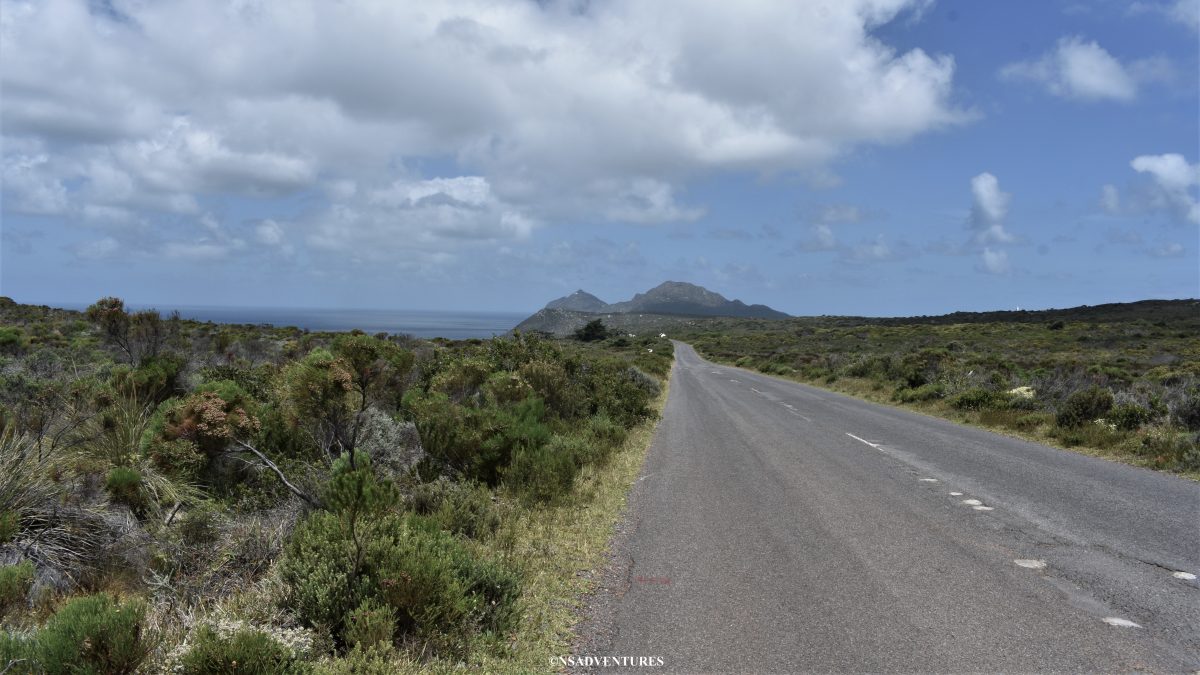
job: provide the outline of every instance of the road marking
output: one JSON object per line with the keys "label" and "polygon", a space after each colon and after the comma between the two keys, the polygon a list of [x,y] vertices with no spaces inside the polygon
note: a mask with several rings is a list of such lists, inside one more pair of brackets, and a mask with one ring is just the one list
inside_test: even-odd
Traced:
{"label": "road marking", "polygon": [[1132,621],[1126,619],[1115,617],[1106,617],[1102,620],[1107,624],[1118,627],[1141,628],[1140,625]]}
{"label": "road marking", "polygon": [[930,482],[935,483],[939,482],[938,479],[932,478],[920,478],[919,481],[924,482]]}
{"label": "road marking", "polygon": [[961,496],[964,494],[961,492],[950,492],[949,495],[952,496]]}
{"label": "road marking", "polygon": [[765,396],[764,392],[761,391],[756,389],[756,388],[751,387],[751,390],[760,395],[761,395]]}
{"label": "road marking", "polygon": [[982,504],[981,500],[973,499],[964,499],[961,503],[968,505],[977,506]]}
{"label": "road marking", "polygon": [[735,379],[730,379],[729,381],[733,383],[738,383],[739,381]]}
{"label": "road marking", "polygon": [[1017,559],[1012,562],[1021,567],[1032,569],[1042,569],[1046,567],[1046,563],[1042,560],[1026,559]]}
{"label": "road marking", "polygon": [[1171,575],[1175,578],[1186,580],[1194,580],[1198,577],[1195,574],[1187,572],[1181,571],[1176,571]]}
{"label": "road marking", "polygon": [[879,449],[879,445],[866,440],[859,437],[853,434],[846,432],[846,435],[850,436],[850,437],[876,449]]}
{"label": "road marking", "polygon": [[979,511],[989,511],[994,510],[993,507],[986,506],[982,505],[974,505],[972,508]]}

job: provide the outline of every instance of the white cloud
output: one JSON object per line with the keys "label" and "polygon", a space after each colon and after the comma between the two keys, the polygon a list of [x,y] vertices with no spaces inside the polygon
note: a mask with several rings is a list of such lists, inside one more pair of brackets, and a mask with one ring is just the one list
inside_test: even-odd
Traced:
{"label": "white cloud", "polygon": [[5,208],[17,212],[42,215],[60,215],[66,213],[69,207],[66,187],[52,172],[48,155],[40,154],[35,156],[15,155],[4,157],[0,177],[0,184],[5,195]]}
{"label": "white cloud", "polygon": [[1147,250],[1152,256],[1162,258],[1172,258],[1184,256],[1185,250],[1182,244],[1177,242],[1170,242]]}
{"label": "white cloud", "polygon": [[[790,171],[820,176],[831,161],[864,144],[895,143],[969,118],[951,103],[954,59],[916,49],[896,51],[871,31],[929,3],[924,0],[849,0],[838,2],[693,3],[680,0],[587,3],[477,0],[425,3],[248,0],[215,6],[208,0],[117,2],[106,8],[80,0],[0,0],[0,117],[5,135],[51,142],[63,161],[47,167],[47,185],[81,185],[65,194],[76,214],[91,206],[127,209],[137,218],[152,212],[199,215],[210,199],[233,195],[272,196],[326,187],[334,229],[365,226],[364,241],[379,241],[388,205],[369,196],[399,180],[411,189],[437,190],[402,206],[394,228],[417,240],[479,239],[526,234],[537,223],[606,219],[645,223],[689,221],[704,213],[702,205],[679,203],[688,182],[707,172]],[[411,175],[428,158],[455,163],[439,177]],[[338,238],[316,230],[308,237],[327,246]],[[63,208],[61,194],[32,203]],[[417,185],[421,179],[452,181],[450,185]]]}
{"label": "white cloud", "polygon": [[1121,209],[1120,196],[1117,187],[1111,184],[1107,184],[1102,187],[1099,203],[1101,207],[1106,213],[1113,214],[1119,214]]}
{"label": "white cloud", "polygon": [[1090,101],[1103,100],[1131,101],[1136,98],[1140,83],[1171,79],[1170,63],[1161,58],[1144,59],[1125,65],[1094,41],[1086,41],[1080,36],[1061,37],[1054,49],[1038,59],[1013,63],[1003,67],[1000,72],[1001,79],[1012,81],[1029,81],[1039,84],[1056,96]]}
{"label": "white cloud", "polygon": [[1001,191],[998,180],[992,173],[984,172],[971,179],[973,203],[970,219],[970,224],[975,233],[976,242],[982,244],[1011,243],[1015,241],[1015,237],[1005,229],[1003,222],[1007,215],[1011,198],[1009,193]]}
{"label": "white cloud", "polygon": [[991,274],[1000,275],[1007,274],[1010,269],[1008,256],[1006,250],[993,249],[988,247],[983,250],[981,255],[982,269]]}
{"label": "white cloud", "polygon": [[1168,0],[1164,2],[1133,2],[1128,9],[1131,14],[1156,13],[1174,22],[1189,28],[1194,31],[1200,32],[1200,0]]}
{"label": "white cloud", "polygon": [[838,242],[830,226],[823,223],[812,225],[809,229],[809,236],[797,244],[796,249],[802,252],[816,252],[837,250],[839,246]]}
{"label": "white cloud", "polygon": [[1141,155],[1131,161],[1131,166],[1136,172],[1148,174],[1154,182],[1154,189],[1150,197],[1150,207],[1171,212],[1179,219],[1192,224],[1200,224],[1200,203],[1194,193],[1196,188],[1200,186],[1200,164],[1190,164],[1182,155],[1175,153],[1158,155]]}
{"label": "white cloud", "polygon": [[278,246],[284,242],[284,234],[283,229],[280,224],[271,219],[267,219],[257,225],[255,229],[256,238],[259,243],[269,246]]}
{"label": "white cloud", "polygon": [[101,260],[113,257],[119,251],[120,246],[117,240],[111,237],[106,237],[102,239],[85,242],[70,246],[69,250],[77,257],[84,260]]}

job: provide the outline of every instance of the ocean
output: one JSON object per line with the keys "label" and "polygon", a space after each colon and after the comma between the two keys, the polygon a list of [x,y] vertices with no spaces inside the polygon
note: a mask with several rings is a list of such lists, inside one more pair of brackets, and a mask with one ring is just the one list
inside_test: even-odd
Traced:
{"label": "ocean", "polygon": [[[152,306],[166,316],[177,308],[182,318],[217,323],[252,324],[269,324],[277,326],[293,326],[315,331],[346,331],[358,329],[370,334],[381,332],[393,334],[408,334],[423,338],[442,337],[451,339],[488,338],[506,333],[532,313],[465,311],[374,310],[364,309],[313,309],[187,306],[174,307]],[[152,308],[148,306],[129,305],[130,311]],[[67,307],[71,309],[86,309],[85,305]]]}

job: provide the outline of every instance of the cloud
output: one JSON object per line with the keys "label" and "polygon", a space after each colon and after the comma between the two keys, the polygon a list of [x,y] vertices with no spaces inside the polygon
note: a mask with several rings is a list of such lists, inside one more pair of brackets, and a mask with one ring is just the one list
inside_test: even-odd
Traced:
{"label": "cloud", "polygon": [[79,243],[67,248],[78,258],[84,260],[101,260],[114,257],[121,248],[117,240],[111,237],[106,237],[102,239]]}
{"label": "cloud", "polygon": [[1151,256],[1161,258],[1174,258],[1181,257],[1185,254],[1185,249],[1181,243],[1175,242],[1170,242],[1146,250]]}
{"label": "cloud", "polygon": [[1000,78],[1009,81],[1025,81],[1039,84],[1054,96],[1089,101],[1112,100],[1129,102],[1136,98],[1140,84],[1171,79],[1171,65],[1163,58],[1144,59],[1125,65],[1094,41],[1086,41],[1080,36],[1061,37],[1054,49],[1038,59],[1013,63],[1003,67],[1000,72]]}
{"label": "cloud", "polygon": [[1149,196],[1149,206],[1154,209],[1168,211],[1181,221],[1200,225],[1200,205],[1193,193],[1200,184],[1200,164],[1189,164],[1182,155],[1175,153],[1158,155],[1141,155],[1131,161],[1131,166],[1135,171],[1149,175],[1153,182],[1152,192]]}
{"label": "cloud", "polygon": [[[216,10],[208,0],[96,3],[79,0],[0,0],[0,116],[6,148],[19,141],[51,147],[54,160],[11,180],[5,173],[5,206],[80,215],[88,208],[124,209],[131,220],[160,221],[156,214],[198,215],[216,200],[273,199],[315,192],[328,201],[329,233],[310,226],[304,239],[326,250],[350,250],[334,240],[385,243],[382,233],[394,230],[450,255],[463,240],[481,242],[526,233],[538,223],[613,221],[650,224],[693,221],[705,208],[682,200],[688,184],[707,173],[745,171],[822,175],[832,162],[863,145],[896,143],[970,119],[951,99],[955,66],[952,57],[890,47],[874,30],[901,17],[917,17],[926,0],[850,0],[834,3],[765,2],[756,4],[616,1],[599,3],[458,0],[436,3],[237,2]],[[385,204],[377,191],[437,179],[456,183],[424,186],[433,200]],[[487,183],[487,200],[475,203],[464,192]],[[288,213],[260,213],[261,217],[291,218]]]}
{"label": "cloud", "polygon": [[992,173],[984,172],[971,179],[971,187],[973,202],[969,224],[975,232],[975,242],[982,244],[1012,243],[1016,238],[1005,229],[1003,222],[1007,216],[1011,195],[1000,190],[998,179]]}
{"label": "cloud", "polygon": [[1007,252],[1004,250],[993,249],[988,247],[983,250],[981,257],[981,269],[989,274],[1000,275],[1007,274],[1010,270],[1009,258]]}
{"label": "cloud", "polygon": [[256,238],[259,243],[269,246],[278,246],[284,242],[284,234],[283,229],[280,224],[271,219],[267,219],[257,225],[255,229]]}
{"label": "cloud", "polygon": [[1120,197],[1118,189],[1113,184],[1107,184],[1102,187],[1099,203],[1101,208],[1107,213],[1112,214],[1116,214],[1120,213],[1121,209]]}
{"label": "cloud", "polygon": [[905,242],[900,242],[894,245],[889,244],[884,234],[878,234],[874,238],[863,241],[852,247],[842,249],[842,255],[843,259],[855,262],[891,262],[910,258],[915,256],[916,252],[911,245]]}
{"label": "cloud", "polygon": [[1200,32],[1200,0],[1169,0],[1165,2],[1135,2],[1131,4],[1128,11],[1132,14],[1156,13],[1173,22],[1186,27],[1194,31]]}

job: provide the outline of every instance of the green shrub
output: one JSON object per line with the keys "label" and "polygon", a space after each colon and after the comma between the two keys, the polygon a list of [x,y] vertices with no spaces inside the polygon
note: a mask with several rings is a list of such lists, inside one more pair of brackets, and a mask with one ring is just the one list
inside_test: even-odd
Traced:
{"label": "green shrub", "polygon": [[27,636],[21,635],[4,630],[0,630],[0,664],[11,665],[11,673],[15,674],[36,673],[36,640]]}
{"label": "green shrub", "polygon": [[1077,428],[1107,415],[1114,405],[1114,396],[1108,389],[1096,386],[1073,392],[1059,407],[1056,416],[1056,424],[1060,427],[1068,429]]}
{"label": "green shrub", "polygon": [[550,501],[570,491],[580,467],[587,459],[584,455],[590,451],[587,440],[581,437],[560,435],[551,439],[549,443],[519,449],[513,456],[512,461],[505,474],[506,484],[523,495],[535,501]]}
{"label": "green shrub", "polygon": [[390,644],[395,636],[396,628],[396,622],[392,608],[384,605],[373,599],[369,598],[352,611],[346,621],[346,642],[348,646],[366,649],[379,644]]}
{"label": "green shrub", "polygon": [[446,530],[472,538],[481,538],[492,534],[500,527],[500,517],[493,504],[492,491],[482,484],[473,482],[463,483],[441,479],[418,485],[409,500],[416,514],[432,516]]}
{"label": "green shrub", "polygon": [[962,392],[951,397],[949,401],[952,407],[959,410],[970,410],[977,411],[987,409],[997,409],[1005,407],[1008,403],[1009,397],[1006,393],[975,387]]}
{"label": "green shrub", "polygon": [[143,487],[143,477],[136,469],[118,466],[110,469],[106,476],[105,483],[105,488],[113,501],[128,506],[135,511],[140,511],[145,508],[147,502]]}
{"label": "green shrub", "polygon": [[1186,395],[1182,400],[1172,407],[1172,418],[1180,427],[1192,431],[1200,431],[1200,391],[1193,390]]}
{"label": "green shrub", "polygon": [[14,539],[19,532],[20,524],[20,515],[16,511],[6,510],[0,510],[0,545],[6,544]]}
{"label": "green shrub", "polygon": [[0,567],[0,615],[10,608],[24,602],[34,578],[34,567],[32,562],[27,559],[17,564]]}
{"label": "green shrub", "polygon": [[56,612],[37,635],[35,651],[38,664],[48,673],[83,673],[99,675],[115,675],[135,672],[151,650],[151,644],[144,634],[143,624],[145,608],[139,601],[120,603],[106,595],[95,595],[73,599]]}
{"label": "green shrub", "polygon": [[370,600],[394,613],[397,636],[407,633],[464,638],[476,631],[505,631],[512,621],[512,606],[519,589],[517,575],[491,562],[474,557],[454,535],[444,531],[435,519],[414,514],[400,515],[394,511],[397,497],[393,487],[377,479],[363,461],[352,470],[344,458],[337,463],[325,499],[330,510],[315,512],[299,525],[289,541],[278,569],[287,587],[286,603],[307,625],[328,629],[343,646],[350,638],[347,622],[354,611]]}
{"label": "green shrub", "polygon": [[942,399],[945,395],[945,389],[944,385],[933,383],[929,383],[910,389],[898,389],[895,395],[895,399],[900,402],[905,403]]}
{"label": "green shrub", "polygon": [[1127,431],[1134,431],[1153,419],[1153,413],[1149,409],[1133,403],[1122,403],[1114,406],[1106,417],[1119,429]]}
{"label": "green shrub", "polygon": [[272,675],[302,672],[301,664],[288,648],[263,632],[250,629],[242,629],[225,638],[208,626],[203,626],[196,631],[191,647],[182,657],[179,671],[187,675],[225,675],[229,674],[260,675]]}

